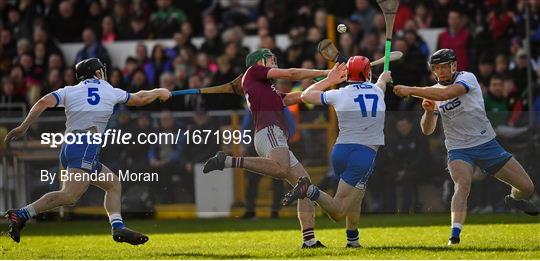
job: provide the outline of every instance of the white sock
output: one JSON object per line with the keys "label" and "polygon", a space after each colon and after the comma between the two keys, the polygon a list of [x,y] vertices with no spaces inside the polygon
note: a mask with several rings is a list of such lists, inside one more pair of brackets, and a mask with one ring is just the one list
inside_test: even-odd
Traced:
{"label": "white sock", "polygon": [[232,157],[230,156],[226,156],[225,162],[224,163],[226,168],[231,168],[232,166]]}
{"label": "white sock", "polygon": [[459,223],[452,223],[451,229],[452,228],[459,228],[461,230],[463,225]]}

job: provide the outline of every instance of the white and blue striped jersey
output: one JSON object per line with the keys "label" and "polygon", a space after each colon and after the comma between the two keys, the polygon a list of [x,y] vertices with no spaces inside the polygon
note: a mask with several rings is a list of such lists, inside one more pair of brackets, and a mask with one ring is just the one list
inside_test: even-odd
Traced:
{"label": "white and blue striped jersey", "polygon": [[127,103],[130,97],[128,92],[112,86],[107,81],[96,79],[87,79],[74,86],[66,86],[51,93],[56,97],[57,107],[65,107],[66,119],[66,132],[70,132],[76,130],[84,130],[92,127],[96,127],[98,132],[102,133],[105,129],[107,124],[116,104],[121,103]]}
{"label": "white and blue striped jersey", "polygon": [[436,101],[436,109],[441,116],[445,135],[445,143],[447,150],[469,148],[485,143],[493,139],[496,135],[486,115],[483,97],[481,88],[474,74],[464,71],[460,71],[454,78],[453,84],[458,84],[462,85],[466,88],[467,92],[462,95],[452,99],[444,101]]}
{"label": "white and blue striped jersey", "polygon": [[386,106],[384,100],[384,92],[374,84],[369,82],[363,82],[361,83],[353,83],[339,89],[326,91],[321,94],[321,102],[326,105],[332,105],[335,109],[338,117],[339,133],[336,144],[351,144],[374,145],[384,145],[384,123]]}

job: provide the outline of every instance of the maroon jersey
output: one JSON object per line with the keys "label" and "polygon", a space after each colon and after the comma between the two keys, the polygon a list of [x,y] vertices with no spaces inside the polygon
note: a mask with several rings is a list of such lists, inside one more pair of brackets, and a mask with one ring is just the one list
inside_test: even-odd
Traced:
{"label": "maroon jersey", "polygon": [[256,132],[268,126],[275,125],[281,128],[285,134],[287,132],[288,128],[285,120],[283,99],[286,95],[275,88],[275,86],[270,79],[267,78],[268,71],[272,68],[258,65],[253,65],[247,69],[242,80],[242,85],[244,92],[246,98],[253,117]]}

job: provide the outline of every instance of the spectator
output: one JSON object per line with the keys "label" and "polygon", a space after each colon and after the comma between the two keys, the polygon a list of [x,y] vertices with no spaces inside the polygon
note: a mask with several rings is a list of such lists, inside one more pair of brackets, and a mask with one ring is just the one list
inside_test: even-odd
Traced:
{"label": "spectator", "polygon": [[64,62],[62,56],[59,54],[54,53],[50,55],[47,62],[47,70],[49,70],[58,69],[62,71],[64,68]]}
{"label": "spectator", "polygon": [[173,35],[173,33],[179,30],[182,23],[186,20],[186,16],[183,11],[174,7],[171,0],[157,0],[156,2],[158,10],[151,14],[150,19],[150,25],[154,38],[171,38]]}
{"label": "spectator", "polygon": [[136,69],[133,73],[131,84],[128,86],[126,91],[132,93],[142,90],[146,90],[150,89],[148,82],[147,77],[145,73],[142,69]]}
{"label": "spectator", "polygon": [[[128,16],[127,3],[129,2],[125,0],[118,0],[120,1],[115,1],[113,8],[113,13],[112,18],[113,26],[116,30],[119,39],[125,39],[127,34],[130,30],[130,20]],[[143,39],[145,38],[141,38],[139,39]]]}
{"label": "spectator", "polygon": [[483,93],[485,93],[487,89],[490,84],[490,80],[492,76],[494,73],[494,65],[491,58],[491,55],[487,54],[484,54],[480,59],[478,67],[478,71],[476,74],[477,79],[481,86]]}
{"label": "spectator", "polygon": [[490,80],[489,87],[486,94],[484,96],[485,109],[489,119],[492,124],[495,128],[500,125],[505,125],[508,121],[508,107],[507,96],[506,98],[503,82],[503,78],[499,75],[493,75]]}
{"label": "spectator", "polygon": [[421,52],[422,55],[424,59],[424,61],[427,61],[428,57],[431,55],[427,43],[419,36],[415,30],[406,30],[404,33],[404,38],[408,45],[412,47]]}
{"label": "spectator", "polygon": [[405,27],[407,21],[414,21],[414,16],[413,11],[406,1],[401,1],[398,7],[397,13],[395,17],[394,26],[394,32],[398,32],[402,31]]}
{"label": "spectator", "polygon": [[[427,75],[426,60],[420,51],[414,46],[409,46],[407,42],[404,38],[399,38],[394,41],[393,46],[396,51],[400,51],[404,53],[403,57],[399,60],[390,64],[390,70],[393,72],[392,77],[395,82],[403,83],[407,83],[414,85],[420,82],[426,82]],[[419,100],[414,99],[404,100],[397,97],[391,94],[388,97],[387,107],[389,111],[397,109],[402,110],[412,110]]]}
{"label": "spectator", "polygon": [[197,52],[197,48],[192,44],[190,40],[184,33],[180,32],[175,32],[174,35],[175,46],[167,50],[167,55],[169,59],[173,59],[177,56],[180,55],[181,51],[184,50],[188,51],[191,55],[195,55]]}
{"label": "spectator", "polygon": [[153,47],[150,61],[144,65],[144,70],[146,74],[148,81],[151,85],[157,85],[159,82],[159,78],[160,74],[164,72],[168,72],[172,71],[172,65],[168,58],[165,49],[161,44],[157,44]]}
{"label": "spectator", "polygon": [[[140,143],[138,142],[134,144],[129,146],[123,146],[124,149],[121,153],[120,157],[122,161],[125,166],[129,166],[134,171],[140,172],[144,172],[149,171],[149,162],[148,153],[150,149],[150,145],[147,143]],[[136,122],[128,131],[135,136],[137,136],[142,133],[148,134],[156,132],[152,126],[152,120],[149,113],[145,112],[139,112],[136,118]]]}
{"label": "spectator", "polygon": [[[185,198],[180,197],[186,193],[177,193],[185,190],[185,186],[191,186],[182,182],[182,177],[181,172],[178,167],[182,154],[182,146],[180,143],[176,144],[166,143],[164,142],[159,144],[151,145],[148,152],[148,159],[153,172],[161,173],[158,185],[155,189],[157,193],[156,194],[162,203],[173,203],[186,202]],[[177,130],[181,129],[177,124],[170,111],[162,111],[160,114],[160,126],[158,132],[161,133],[169,133],[176,134]]]}
{"label": "spectator", "polygon": [[13,36],[17,39],[24,37],[23,32],[23,25],[21,21],[21,15],[19,11],[16,7],[10,7],[8,10],[8,17],[6,25],[7,28],[10,28],[13,33]]}
{"label": "spectator", "polygon": [[17,55],[15,58],[16,61],[20,56],[24,54],[31,53],[33,49],[32,44],[29,40],[25,38],[22,38],[17,41]]}
{"label": "spectator", "polygon": [[432,9],[432,21],[431,26],[437,28],[445,27],[448,26],[448,22],[447,18],[449,17],[449,11],[452,10],[453,6],[451,3],[451,0],[436,0],[434,5]]}
{"label": "spectator", "polygon": [[364,56],[370,58],[372,58],[377,49],[378,44],[377,43],[377,34],[373,32],[372,32],[365,34],[360,44],[360,53]]}
{"label": "spectator", "polygon": [[498,54],[495,59],[495,73],[496,73],[503,76],[508,74],[509,73],[508,69],[509,65],[508,58],[503,54]]}
{"label": "spectator", "polygon": [[174,74],[175,78],[175,85],[181,89],[187,89],[188,87],[188,75],[189,77],[187,66],[183,64],[177,66],[176,65]]}
{"label": "spectator", "polygon": [[38,43],[34,45],[34,50],[33,54],[34,58],[34,69],[37,76],[38,76],[40,80],[43,80],[47,64],[47,59],[46,54],[47,56],[45,44],[41,43]]}
{"label": "spectator", "polygon": [[147,39],[150,33],[147,23],[147,20],[141,15],[137,15],[132,18],[130,22],[130,26],[126,34],[122,37],[128,40]]}
{"label": "spectator", "polygon": [[367,0],[355,0],[355,3],[356,9],[350,17],[350,20],[356,20],[362,27],[364,32],[368,32],[371,31],[373,23],[375,17],[378,12],[371,6]]}
{"label": "spectator", "polygon": [[210,57],[214,59],[216,58],[222,53],[223,49],[223,44],[221,41],[216,24],[212,23],[209,23],[204,25],[204,40],[201,46],[200,51],[205,53],[209,55]]}
{"label": "spectator", "polygon": [[59,11],[59,15],[50,21],[49,28],[51,31],[53,36],[61,42],[75,42],[80,40],[81,25],[83,25],[80,15],[76,14],[72,1],[67,0],[63,0],[59,5],[58,9]]}
{"label": "spectator", "polygon": [[287,48],[284,55],[285,56],[284,63],[286,68],[298,68],[300,65],[302,57],[304,56],[303,41],[302,33],[300,29],[301,28],[293,27],[288,31],[288,36],[291,42],[291,43]]}
{"label": "spectator", "polygon": [[465,22],[460,12],[456,10],[453,10],[448,13],[448,25],[447,29],[439,34],[438,39],[438,49],[446,48],[449,49],[453,49],[459,62],[457,66],[458,71],[469,70],[469,56],[468,52],[470,51],[470,35],[468,30],[465,26]]}
{"label": "spectator", "polygon": [[432,15],[430,11],[424,3],[418,3],[415,8],[415,15],[414,20],[416,23],[419,29],[423,29],[430,28],[432,19]]}
{"label": "spectator", "polygon": [[426,167],[426,163],[429,163],[429,151],[427,141],[413,126],[411,120],[405,117],[403,117],[396,122],[397,134],[391,143],[392,145],[387,147],[388,153],[392,160],[396,193],[396,205],[398,213],[412,213],[418,210],[417,200],[418,186],[425,174]]}
{"label": "spectator", "polygon": [[199,75],[203,81],[203,86],[210,86],[211,78],[211,77],[217,70],[217,64],[209,60],[207,55],[206,54],[201,52],[197,54],[195,71],[192,73]]}
{"label": "spectator", "polygon": [[111,64],[111,60],[108,52],[104,46],[98,41],[97,41],[95,33],[91,28],[85,28],[82,33],[82,37],[84,45],[82,49],[78,51],[76,56],[75,63],[77,63],[85,59],[92,58],[98,58],[101,62],[105,64],[107,68],[112,68]]}
{"label": "spectator", "polygon": [[113,20],[110,16],[105,16],[102,21],[101,30],[101,43],[104,44],[108,44],[114,42],[118,38],[116,33],[115,30]]}
{"label": "spectator", "polygon": [[231,42],[225,45],[224,54],[230,62],[232,66],[233,72],[236,76],[237,75],[244,71],[245,63],[245,58],[246,56],[239,53],[239,46],[236,42]]}
{"label": "spectator", "polygon": [[374,18],[372,29],[368,32],[361,32],[364,33],[360,35],[361,37],[366,33],[373,32],[371,33],[375,33],[378,35],[387,33],[386,32],[386,24],[384,16],[382,13],[377,13]]}
{"label": "spectator", "polygon": [[[237,95],[231,94],[220,94],[218,95],[211,95],[205,97],[205,108],[208,110],[238,109],[243,109],[242,101],[243,103],[243,97]],[[232,81],[237,75],[233,73],[232,67],[229,58],[226,56],[220,56],[217,60],[217,64],[218,70],[211,79],[210,85],[214,86]]]}
{"label": "spectator", "polygon": [[494,8],[488,13],[487,19],[489,26],[491,35],[490,39],[492,44],[492,49],[498,52],[505,50],[510,40],[510,35],[514,35],[513,28],[513,14],[506,8],[501,5]]}
{"label": "spectator", "polygon": [[98,21],[102,21],[104,14],[104,12],[100,1],[96,0],[94,0],[90,2],[88,9],[88,14],[86,17],[84,25],[87,28],[92,28],[95,32],[99,32],[101,28],[100,29],[99,23],[95,22]]}
{"label": "spectator", "polygon": [[138,16],[142,17],[144,20],[148,20],[148,18],[150,14],[150,3],[146,1],[136,0],[137,1],[132,1],[130,5],[129,6],[129,15],[133,17]]}
{"label": "spectator", "polygon": [[143,67],[139,65],[137,59],[133,57],[129,56],[131,57],[126,58],[123,69],[122,70],[124,81],[124,82],[129,83],[132,81],[133,75],[136,69],[141,69],[141,71]]}
{"label": "spectator", "polygon": [[41,90],[41,96],[43,96],[51,92],[59,89],[64,87],[63,84],[63,80],[61,76],[61,71],[58,69],[53,69],[51,70],[50,70],[47,76],[46,82]]}
{"label": "spectator", "polygon": [[317,28],[318,28],[321,33],[321,34],[326,35],[326,31],[327,17],[328,15],[325,9],[318,9],[315,11],[313,25]]}
{"label": "spectator", "polygon": [[1,40],[2,47],[6,56],[12,59],[17,55],[17,46],[16,42],[13,38],[12,32],[10,30],[6,29],[1,29],[0,38],[0,42]]}
{"label": "spectator", "polygon": [[223,12],[222,18],[222,22],[224,26],[224,28],[228,28],[238,26],[243,26],[250,21],[250,17],[251,15],[249,10],[245,7],[240,4],[240,0],[230,0],[229,5]]}
{"label": "spectator", "polygon": [[341,53],[344,57],[350,57],[355,55],[359,53],[358,47],[354,44],[352,36],[350,33],[344,33],[339,36],[339,49]]}
{"label": "spectator", "polygon": [[[527,86],[527,69],[529,66],[533,66],[531,61],[524,49],[520,49],[515,56],[514,63],[514,67],[510,71],[510,75],[513,79],[517,88],[517,93],[514,94],[517,96],[521,96],[524,91],[526,90]],[[532,74],[533,82],[536,82],[537,75],[533,72]]]}
{"label": "spectator", "polygon": [[317,50],[318,44],[323,38],[323,37],[322,33],[318,27],[310,27],[308,30],[306,41],[304,44],[304,58],[307,58],[315,56],[318,52]]}
{"label": "spectator", "polygon": [[135,57],[137,64],[140,68],[144,68],[145,65],[150,62],[149,60],[148,53],[148,49],[144,42],[138,42],[136,46],[135,53]]}
{"label": "spectator", "polygon": [[187,20],[183,23],[182,23],[180,32],[186,37],[188,43],[191,43],[193,35],[193,29],[191,23]]}
{"label": "spectator", "polygon": [[[205,108],[204,103],[204,97],[201,95],[186,95],[183,97],[184,101],[183,103],[184,107],[182,109],[186,111],[193,111],[197,109],[198,108]],[[189,89],[200,89],[202,86],[202,81],[200,77],[198,75],[194,74],[194,75],[189,76],[189,80],[188,85]]]}
{"label": "spectator", "polygon": [[[220,148],[220,146],[216,135],[209,135],[207,140],[201,144],[195,144],[193,141],[185,145],[184,150],[183,165],[186,172],[182,179],[189,195],[194,196],[194,181],[193,176],[195,175],[194,168],[196,164],[203,164],[206,160],[214,155]],[[215,121],[211,121],[206,111],[199,108],[195,112],[192,118],[192,123],[187,126],[187,130],[192,132],[198,130],[209,130],[213,132],[220,128],[215,123]]]}
{"label": "spectator", "polygon": [[40,43],[45,44],[46,51],[46,55],[48,56],[52,54],[57,54],[61,56],[63,56],[62,52],[54,40],[50,39],[49,35],[45,29],[39,27],[34,29],[33,37],[33,41],[35,45],[40,44]]}
{"label": "spectator", "polygon": [[24,96],[17,92],[16,93],[15,85],[14,81],[9,77],[4,77],[2,80],[2,87],[0,95],[0,104],[24,103],[26,102],[26,100]]}
{"label": "spectator", "polygon": [[123,74],[121,70],[119,68],[115,67],[113,67],[110,73],[110,77],[108,77],[108,81],[113,87],[118,88],[125,90],[126,90],[126,86],[124,80]]}
{"label": "spectator", "polygon": [[11,66],[12,62],[12,58],[10,57],[6,54],[2,45],[0,45],[0,75],[4,75],[7,74]]}
{"label": "spectator", "polygon": [[64,75],[63,79],[64,81],[64,85],[67,86],[72,86],[76,85],[79,81],[76,78],[75,72],[72,67],[67,67],[64,71],[63,75]]}
{"label": "spectator", "polygon": [[42,3],[41,7],[42,9],[41,14],[45,20],[49,21],[53,20],[51,19],[58,16],[58,5],[57,1],[53,0],[43,0]]}
{"label": "spectator", "polygon": [[16,64],[11,68],[9,76],[11,79],[13,83],[14,87],[14,93],[21,96],[26,98],[27,90],[26,82],[25,81],[24,69],[20,64]]}

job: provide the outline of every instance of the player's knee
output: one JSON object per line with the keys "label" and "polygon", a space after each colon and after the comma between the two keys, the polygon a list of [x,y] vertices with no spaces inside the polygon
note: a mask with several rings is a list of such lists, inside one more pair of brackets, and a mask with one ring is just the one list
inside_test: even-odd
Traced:
{"label": "player's knee", "polygon": [[469,193],[471,188],[471,184],[470,180],[466,180],[462,179],[464,180],[459,180],[455,182],[455,186],[454,186],[456,194],[457,193]]}

